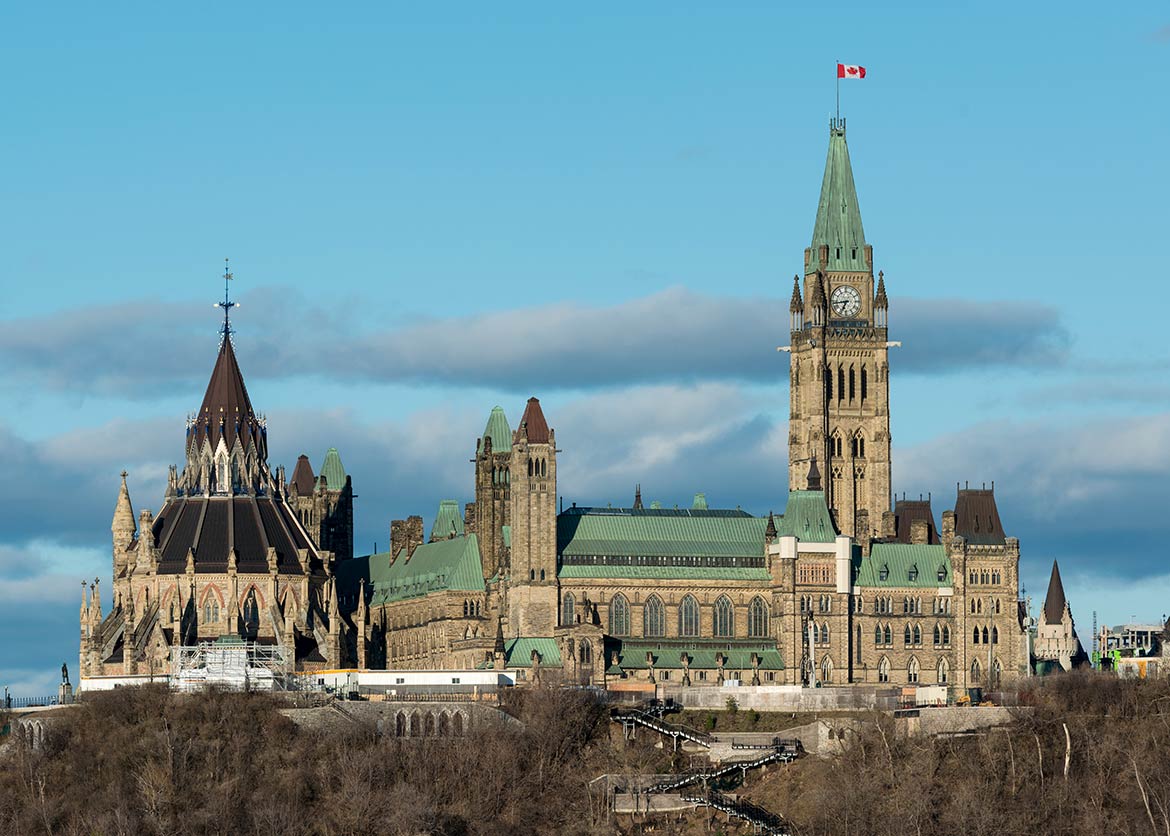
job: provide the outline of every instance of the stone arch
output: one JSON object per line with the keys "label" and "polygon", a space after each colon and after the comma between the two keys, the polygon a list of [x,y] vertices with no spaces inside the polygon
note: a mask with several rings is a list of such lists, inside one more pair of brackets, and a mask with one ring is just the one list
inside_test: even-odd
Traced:
{"label": "stone arch", "polygon": [[700,633],[700,626],[701,622],[699,604],[693,595],[687,594],[683,598],[680,604],[678,613],[679,625],[678,633],[680,637],[698,637]]}
{"label": "stone arch", "polygon": [[396,714],[395,721],[395,736],[400,738],[407,736],[407,721],[405,713],[400,711]]}
{"label": "stone arch", "polygon": [[424,736],[429,737],[434,737],[436,733],[436,720],[434,712],[427,712],[424,719]]}
{"label": "stone arch", "polygon": [[936,670],[938,684],[947,684],[949,680],[949,664],[946,658],[943,657],[939,659]]}
{"label": "stone arch", "polygon": [[713,621],[713,634],[717,637],[733,637],[735,632],[734,617],[734,608],[730,599],[725,595],[721,595],[714,604]]}
{"label": "stone arch", "polygon": [[456,737],[463,737],[466,727],[466,716],[464,712],[460,711],[453,712],[452,723],[452,734]]}
{"label": "stone arch", "polygon": [[420,712],[416,710],[411,714],[410,721],[410,737],[422,737],[422,718]]}
{"label": "stone arch", "polygon": [[753,597],[748,607],[748,636],[753,637],[767,637],[769,633],[769,616],[767,606],[763,598],[758,595]]}
{"label": "stone arch", "polygon": [[450,719],[448,714],[445,710],[439,713],[438,722],[438,737],[446,737],[450,736]]}

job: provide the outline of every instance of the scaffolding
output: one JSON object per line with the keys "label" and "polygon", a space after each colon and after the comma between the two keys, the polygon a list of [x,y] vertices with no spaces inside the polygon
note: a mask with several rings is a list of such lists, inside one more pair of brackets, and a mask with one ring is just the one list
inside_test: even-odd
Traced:
{"label": "scaffolding", "polygon": [[235,637],[224,637],[214,642],[202,642],[197,645],[176,647],[172,651],[171,686],[177,690],[187,692],[204,690],[210,687],[242,691],[282,691],[288,689],[292,678],[289,654],[282,645],[245,642]]}

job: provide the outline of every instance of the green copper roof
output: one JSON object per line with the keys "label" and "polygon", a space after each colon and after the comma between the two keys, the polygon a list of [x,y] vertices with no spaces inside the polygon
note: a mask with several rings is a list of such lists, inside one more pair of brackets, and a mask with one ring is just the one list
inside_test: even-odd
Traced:
{"label": "green copper roof", "polygon": [[787,503],[783,516],[775,518],[778,536],[794,536],[803,541],[825,543],[834,542],[838,533],[832,521],[823,491],[789,491]]}
{"label": "green copper roof", "polygon": [[333,491],[341,491],[345,486],[347,474],[343,466],[337,448],[330,447],[327,452],[319,474],[325,477],[327,488]]}
{"label": "green copper roof", "polygon": [[772,580],[767,568],[739,567],[669,566],[660,565],[640,566],[618,565],[562,565],[558,571],[558,578],[565,579],[617,578],[667,580],[735,580],[768,582]]}
{"label": "green copper roof", "polygon": [[476,592],[484,592],[482,563],[476,534],[419,545],[409,559],[402,553],[392,564],[388,553],[371,555],[369,559],[369,572],[374,591],[373,604],[379,604],[419,597],[448,590]]}
{"label": "green copper roof", "polygon": [[511,525],[505,525],[501,527],[501,533],[504,546],[510,549],[512,544],[511,531]]}
{"label": "green copper roof", "polygon": [[699,510],[708,510],[708,505],[706,497],[704,493],[698,493],[694,495],[692,509]]}
{"label": "green copper roof", "polygon": [[812,257],[809,272],[814,271],[819,265],[819,246],[827,244],[829,248],[828,271],[869,271],[864,252],[865,240],[862,222],[843,124],[831,126],[829,147],[811,245]]}
{"label": "green copper roof", "polygon": [[482,438],[487,437],[491,439],[492,449],[495,453],[507,452],[511,450],[512,442],[512,432],[502,408],[497,405],[491,411]]}
{"label": "green copper roof", "polygon": [[[869,557],[861,559],[855,584],[861,587],[894,588],[933,588],[948,587],[953,584],[951,565],[943,545],[892,543],[874,543]],[[944,572],[940,580],[940,567]]]}
{"label": "green copper roof", "polygon": [[532,654],[534,650],[541,654],[541,667],[557,667],[562,665],[562,661],[559,648],[555,639],[551,638],[526,638],[522,637],[509,640],[505,643],[505,663],[507,667],[530,667],[532,663]]}
{"label": "green copper roof", "polygon": [[[752,668],[752,653],[760,656],[760,670],[784,670],[784,662],[774,642],[740,642],[727,640],[711,642],[640,640],[635,641],[621,640],[617,650],[620,669],[626,670],[645,669],[649,667],[647,653],[652,654],[655,669],[682,670],[681,654],[685,651],[690,658],[689,667],[695,669],[718,669],[717,654],[722,652],[725,656],[724,671],[739,671],[742,678],[750,679]],[[611,661],[607,655],[607,664]]]}
{"label": "green copper roof", "polygon": [[660,516],[602,512],[579,514],[562,513],[557,519],[558,553],[567,556],[665,556],[760,557],[764,556],[764,535],[767,519],[746,516]]}
{"label": "green copper roof", "polygon": [[457,500],[446,499],[441,501],[430,535],[430,540],[447,540],[451,535],[462,536],[464,532],[464,524]]}

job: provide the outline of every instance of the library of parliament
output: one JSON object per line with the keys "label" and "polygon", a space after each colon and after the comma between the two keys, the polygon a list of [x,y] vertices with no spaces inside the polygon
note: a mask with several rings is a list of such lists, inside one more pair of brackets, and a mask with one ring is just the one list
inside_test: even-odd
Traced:
{"label": "library of parliament", "polygon": [[778,514],[760,518],[740,510],[712,508],[700,493],[688,509],[644,504],[639,490],[620,507],[557,507],[557,436],[536,397],[521,405],[514,425],[501,407],[491,409],[481,436],[468,440],[474,502],[441,502],[428,532],[420,515],[393,521],[388,552],[353,555],[353,487],[337,450],[328,450],[316,471],[303,455],[289,476],[267,462],[267,422],[252,406],[235,353],[225,300],[223,333],[203,403],[186,422],[182,470],[172,466],[160,510],[134,513],[124,473],[113,516],[113,585],[82,584],[80,664],[83,677],[165,672],[173,648],[226,638],[280,645],[301,671],[346,669],[511,670],[519,680],[611,685],[624,680],[698,686],[737,680],[744,685],[946,684],[961,689],[1025,675],[1031,662],[1028,615],[1020,597],[1018,540],[1005,534],[992,489],[958,489],[953,507],[937,516],[928,499],[892,502],[890,355],[897,317],[864,232],[843,122],[833,120],[812,237],[792,286],[788,332],[776,327],[790,357],[789,472],[774,476]]}

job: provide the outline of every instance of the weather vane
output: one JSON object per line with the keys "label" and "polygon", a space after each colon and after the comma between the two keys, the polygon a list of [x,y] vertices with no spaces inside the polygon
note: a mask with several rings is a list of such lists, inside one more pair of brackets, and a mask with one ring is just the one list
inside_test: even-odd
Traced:
{"label": "weather vane", "polygon": [[239,303],[230,301],[230,281],[234,278],[229,269],[229,260],[225,257],[225,269],[224,273],[225,289],[225,294],[223,302],[216,302],[215,307],[223,308],[224,316],[224,320],[221,335],[221,345],[223,340],[229,339],[234,332],[230,326],[230,310],[235,307],[239,307]]}

